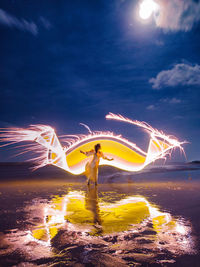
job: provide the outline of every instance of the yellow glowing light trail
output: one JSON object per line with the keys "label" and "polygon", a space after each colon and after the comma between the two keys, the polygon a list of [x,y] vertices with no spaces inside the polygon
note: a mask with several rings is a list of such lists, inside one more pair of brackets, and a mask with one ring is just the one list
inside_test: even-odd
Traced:
{"label": "yellow glowing light trail", "polygon": [[87,151],[91,150],[97,142],[101,143],[102,149],[105,155],[114,159],[113,161],[100,160],[100,165],[109,165],[127,171],[139,171],[152,162],[161,158],[165,158],[166,155],[171,153],[174,148],[178,148],[184,151],[181,145],[186,142],[180,142],[173,137],[165,135],[164,133],[155,129],[148,124],[144,122],[135,121],[113,113],[109,113],[106,117],[108,119],[116,120],[129,123],[143,128],[150,136],[149,146],[146,153],[135,144],[119,135],[115,135],[114,133],[98,131],[92,132],[88,126],[84,124],[81,124],[88,129],[89,133],[88,135],[70,135],[62,136],[61,141],[66,144],[66,146],[62,146],[55,132],[51,127],[44,125],[31,125],[28,129],[14,128],[2,129],[0,135],[0,142],[3,142],[2,147],[10,144],[15,145],[20,142],[25,141],[32,141],[37,142],[33,145],[26,145],[19,154],[30,152],[34,152],[39,155],[32,160],[36,163],[35,169],[49,164],[54,165],[63,169],[73,174],[78,175],[84,172],[87,161],[91,159],[91,157],[86,158],[83,154],[80,153],[80,150]]}

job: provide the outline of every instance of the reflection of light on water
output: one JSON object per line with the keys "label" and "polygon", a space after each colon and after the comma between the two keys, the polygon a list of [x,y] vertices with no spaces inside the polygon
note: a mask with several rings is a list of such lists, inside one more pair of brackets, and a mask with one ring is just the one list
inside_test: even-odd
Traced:
{"label": "reflection of light on water", "polygon": [[184,226],[180,224],[177,223],[176,230],[177,232],[183,235],[186,234],[186,230]]}
{"label": "reflection of light on water", "polygon": [[51,240],[55,237],[61,228],[68,231],[82,232],[82,237],[89,238],[88,233],[91,237],[94,235],[98,236],[111,235],[120,233],[139,232],[146,227],[148,228],[151,222],[154,232],[154,243],[158,247],[160,247],[160,242],[166,243],[167,248],[171,247],[172,250],[179,249],[186,252],[191,247],[192,241],[190,234],[190,227],[184,225],[183,221],[175,220],[168,212],[161,212],[157,207],[153,206],[146,198],[139,196],[133,196],[125,198],[114,203],[98,201],[96,190],[92,188],[84,197],[84,193],[79,191],[72,191],[63,197],[52,199],[51,203],[46,205],[43,212],[43,225],[28,233],[27,237],[31,240],[47,246],[51,245]]}
{"label": "reflection of light on water", "polygon": [[[40,241],[41,244],[45,244],[50,245],[51,241],[51,240],[57,233],[59,228],[63,226],[65,223],[66,208],[69,196],[69,193],[68,195],[62,198],[61,206],[61,210],[59,210],[54,206],[56,205],[48,205],[44,208],[43,219],[44,227],[42,227],[38,229],[33,231],[31,237],[32,237],[34,241]],[[46,237],[45,240],[40,240],[41,237],[45,237],[44,236],[46,233]]]}
{"label": "reflection of light on water", "polygon": [[50,237],[47,241],[43,241],[38,239],[34,237],[31,231],[26,231],[27,234],[25,238],[24,239],[26,240],[24,240],[26,244],[26,241],[35,241],[40,244],[45,246],[49,246],[51,245],[51,241]]}

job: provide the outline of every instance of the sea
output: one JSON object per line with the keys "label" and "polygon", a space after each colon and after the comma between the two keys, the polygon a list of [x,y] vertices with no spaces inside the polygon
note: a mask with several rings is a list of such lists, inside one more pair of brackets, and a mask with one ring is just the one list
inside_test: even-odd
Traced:
{"label": "sea", "polygon": [[104,166],[100,167],[98,185],[87,185],[85,176],[74,176],[53,166],[47,166],[34,171],[32,165],[28,163],[0,163],[0,266],[110,266],[170,266],[191,267],[200,266],[200,162],[185,163],[179,162],[169,164],[151,165],[138,173],[132,173]]}

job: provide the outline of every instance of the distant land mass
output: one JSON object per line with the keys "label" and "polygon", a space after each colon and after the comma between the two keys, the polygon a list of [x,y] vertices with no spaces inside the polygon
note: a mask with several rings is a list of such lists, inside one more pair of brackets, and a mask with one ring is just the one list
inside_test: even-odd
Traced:
{"label": "distant land mass", "polygon": [[[131,180],[136,181],[154,181],[166,180],[183,179],[188,180],[188,177],[194,179],[195,177],[200,178],[199,172],[200,168],[200,161],[197,160],[189,162],[172,162],[160,164],[156,163],[153,163],[148,166],[140,171],[136,172],[127,172],[108,166],[100,166],[99,171],[99,183],[110,182],[130,182]],[[84,174],[76,176],[69,173],[62,169],[56,167],[52,165],[47,165],[41,168],[34,170],[35,165],[31,162],[0,162],[0,181],[23,180],[38,180],[36,179],[43,180],[43,179],[50,180],[59,180],[57,179],[65,180],[69,182],[84,182],[86,178],[85,178]],[[191,172],[192,171],[198,171],[196,172]]]}
{"label": "distant land mass", "polygon": [[200,164],[200,160],[193,160],[195,161],[187,162],[190,164]]}

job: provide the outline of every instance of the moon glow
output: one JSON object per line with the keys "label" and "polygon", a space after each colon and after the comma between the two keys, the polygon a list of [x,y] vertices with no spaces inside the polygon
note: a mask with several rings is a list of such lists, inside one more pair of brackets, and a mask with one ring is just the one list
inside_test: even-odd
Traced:
{"label": "moon glow", "polygon": [[158,4],[156,3],[152,0],[145,0],[140,4],[139,11],[139,15],[141,19],[146,20],[150,18],[154,11],[155,12],[158,8]]}

